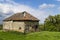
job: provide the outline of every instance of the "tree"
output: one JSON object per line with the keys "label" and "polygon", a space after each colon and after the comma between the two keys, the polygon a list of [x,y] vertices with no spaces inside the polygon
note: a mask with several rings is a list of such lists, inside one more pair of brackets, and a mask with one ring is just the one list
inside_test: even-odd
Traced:
{"label": "tree", "polygon": [[49,15],[49,17],[45,19],[44,24],[44,26],[45,30],[50,31],[60,31],[60,15],[57,15],[53,16]]}

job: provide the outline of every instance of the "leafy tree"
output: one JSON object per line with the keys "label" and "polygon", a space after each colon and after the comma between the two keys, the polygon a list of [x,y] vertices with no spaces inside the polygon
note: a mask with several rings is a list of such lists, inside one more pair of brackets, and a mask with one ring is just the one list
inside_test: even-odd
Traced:
{"label": "leafy tree", "polygon": [[44,24],[44,30],[51,31],[60,31],[60,15],[59,14],[54,16],[49,15],[49,17],[45,19]]}

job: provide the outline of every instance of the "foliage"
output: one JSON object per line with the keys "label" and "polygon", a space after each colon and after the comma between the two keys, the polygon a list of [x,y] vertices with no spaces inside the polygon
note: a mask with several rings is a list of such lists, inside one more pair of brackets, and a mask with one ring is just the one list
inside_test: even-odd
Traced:
{"label": "foliage", "polygon": [[2,24],[0,24],[0,30],[4,29],[3,28]]}
{"label": "foliage", "polygon": [[39,27],[40,31],[44,31],[44,24],[40,24]]}
{"label": "foliage", "polygon": [[47,19],[46,17],[44,24],[45,30],[50,31],[60,31],[60,15],[51,16],[51,14]]}

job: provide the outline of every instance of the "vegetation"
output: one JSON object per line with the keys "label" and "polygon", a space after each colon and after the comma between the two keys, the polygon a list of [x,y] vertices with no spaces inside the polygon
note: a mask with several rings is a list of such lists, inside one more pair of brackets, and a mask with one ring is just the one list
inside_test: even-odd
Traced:
{"label": "vegetation", "polygon": [[22,33],[16,32],[11,31],[7,32],[0,31],[0,40],[24,40],[24,36],[25,37]]}
{"label": "vegetation", "polygon": [[44,32],[40,32],[28,34],[27,33],[26,40],[60,40],[60,32],[50,32],[46,31]]}
{"label": "vegetation", "polygon": [[0,25],[0,29],[1,31],[3,27],[1,23]]}
{"label": "vegetation", "polygon": [[24,35],[22,33],[14,32],[2,32],[1,30],[0,35],[0,40],[60,40],[60,32],[49,32],[47,31],[43,32],[39,32],[31,33]]}
{"label": "vegetation", "polygon": [[[50,16],[52,15],[49,16],[45,19],[44,24],[40,24],[39,27],[40,25],[40,32],[31,33],[27,34],[24,35],[23,33],[15,32],[11,31],[7,32],[0,31],[0,36],[0,40],[60,40],[60,15]],[[0,30],[2,29],[2,25],[0,25]],[[42,32],[41,33],[41,31],[42,31]],[[43,31],[44,31],[44,32],[43,33]],[[53,32],[52,33],[52,31],[53,31]]]}
{"label": "vegetation", "polygon": [[[46,18],[42,27],[44,31],[60,31],[60,15],[50,16],[52,15],[49,16]],[[41,26],[40,25],[40,27],[41,27]]]}
{"label": "vegetation", "polygon": [[39,27],[40,31],[44,31],[44,24],[40,24]]}

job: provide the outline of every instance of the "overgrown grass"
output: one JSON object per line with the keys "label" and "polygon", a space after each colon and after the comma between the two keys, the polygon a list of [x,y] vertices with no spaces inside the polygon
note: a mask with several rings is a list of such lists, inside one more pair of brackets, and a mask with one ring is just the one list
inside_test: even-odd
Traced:
{"label": "overgrown grass", "polygon": [[21,33],[17,32],[2,32],[1,30],[0,35],[0,40],[60,40],[60,32],[50,32],[46,31],[44,32],[40,32],[30,33],[25,35]]}

